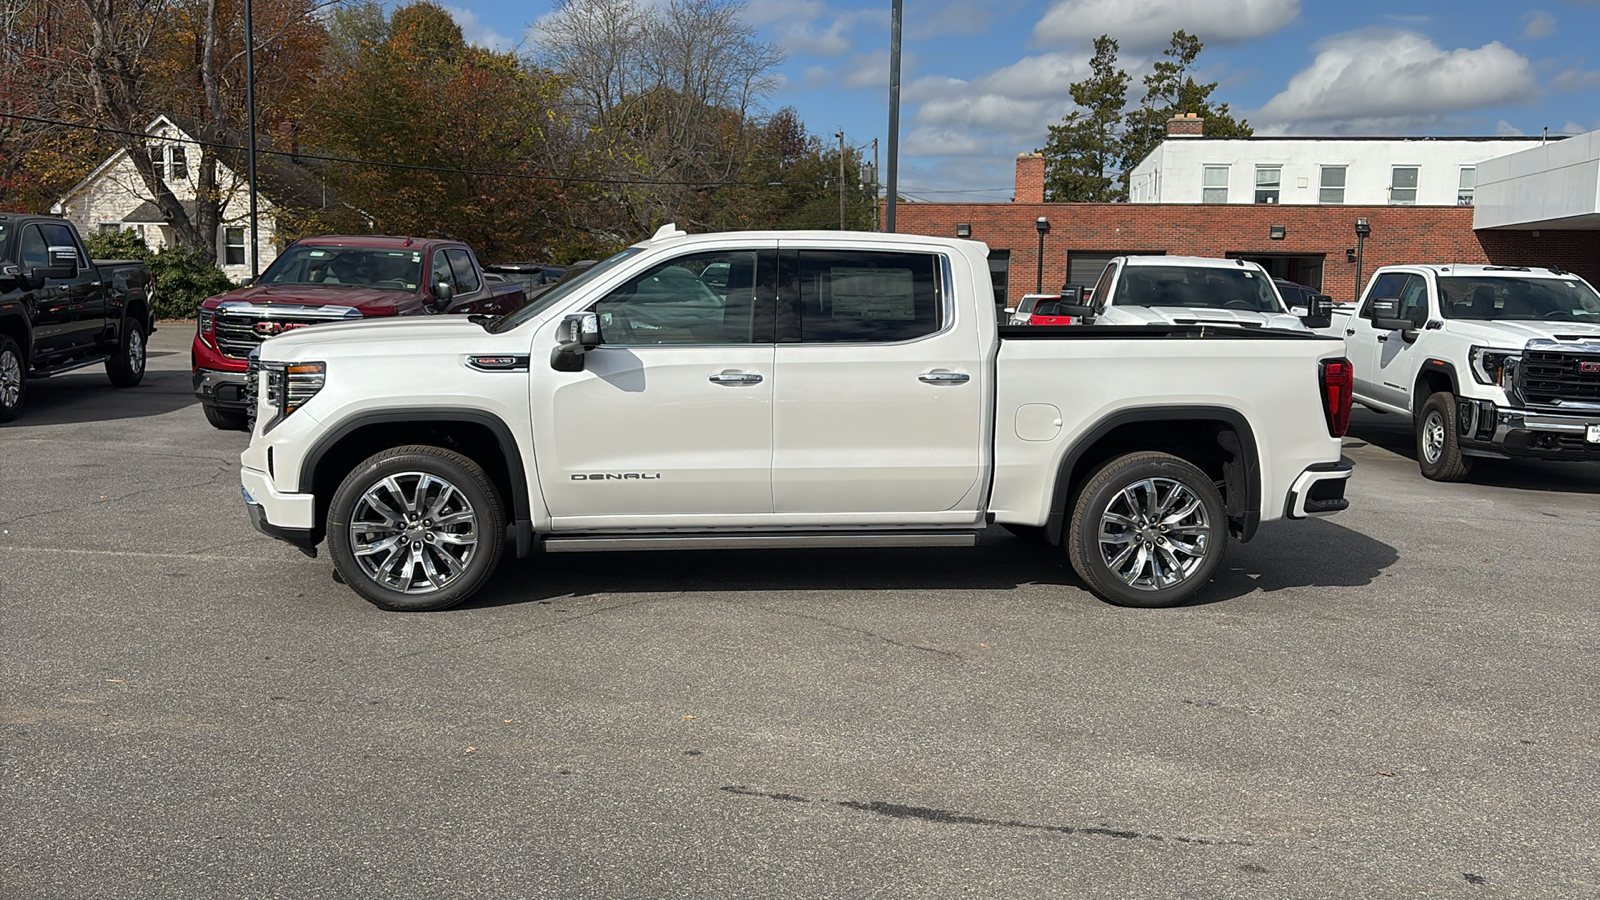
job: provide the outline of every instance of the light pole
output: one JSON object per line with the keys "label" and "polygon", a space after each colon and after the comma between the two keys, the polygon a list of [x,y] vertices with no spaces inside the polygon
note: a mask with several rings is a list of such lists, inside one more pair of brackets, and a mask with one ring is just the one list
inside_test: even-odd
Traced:
{"label": "light pole", "polygon": [[885,231],[892,233],[896,231],[895,219],[897,195],[897,168],[900,89],[902,12],[902,0],[892,0],[892,13],[890,67],[889,128],[887,154],[887,189],[885,223]]}
{"label": "light pole", "polygon": [[1044,249],[1045,235],[1050,231],[1050,223],[1046,217],[1040,215],[1035,223],[1038,234],[1038,266],[1035,293],[1042,293],[1044,258]]}
{"label": "light pole", "polygon": [[1365,217],[1359,217],[1355,224],[1355,231],[1357,238],[1356,260],[1357,268],[1354,300],[1359,301],[1363,286],[1361,281],[1363,269],[1364,241],[1371,232],[1370,224]]}

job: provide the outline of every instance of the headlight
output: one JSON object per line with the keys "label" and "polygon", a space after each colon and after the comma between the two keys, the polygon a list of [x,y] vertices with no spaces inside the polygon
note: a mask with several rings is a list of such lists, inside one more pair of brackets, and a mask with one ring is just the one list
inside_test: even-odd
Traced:
{"label": "headlight", "polygon": [[204,342],[211,346],[214,329],[215,311],[203,309],[198,314],[198,334]]}
{"label": "headlight", "polygon": [[262,363],[266,384],[266,406],[273,414],[264,430],[269,431],[285,418],[310,400],[324,386],[326,365],[321,362],[299,363]]}
{"label": "headlight", "polygon": [[1509,387],[1520,362],[1520,350],[1504,350],[1475,346],[1470,351],[1471,368],[1475,379],[1482,384]]}

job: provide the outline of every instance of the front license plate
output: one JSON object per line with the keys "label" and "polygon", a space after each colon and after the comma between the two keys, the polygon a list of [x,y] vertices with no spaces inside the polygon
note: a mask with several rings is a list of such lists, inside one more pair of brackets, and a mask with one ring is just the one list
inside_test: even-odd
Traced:
{"label": "front license plate", "polygon": [[1586,430],[1586,442],[1591,443],[1600,444],[1600,424],[1588,424]]}

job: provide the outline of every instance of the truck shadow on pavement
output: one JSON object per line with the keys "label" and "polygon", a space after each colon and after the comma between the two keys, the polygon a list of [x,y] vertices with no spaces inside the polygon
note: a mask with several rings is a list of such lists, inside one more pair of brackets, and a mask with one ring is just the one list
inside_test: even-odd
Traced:
{"label": "truck shadow on pavement", "polygon": [[[990,528],[975,549],[924,549],[652,552],[535,555],[519,560],[509,553],[488,585],[460,608],[472,609],[604,594],[668,594],[680,592],[755,591],[906,592],[964,590],[1012,590],[1029,585],[1062,586],[1061,600],[1098,604],[1069,566],[1064,550],[1013,536],[999,528]],[[1231,542],[1214,580],[1183,606],[1204,606],[1261,591],[1269,593],[1290,588],[1357,587],[1372,583],[1399,558],[1396,549],[1324,519],[1279,526],[1269,523],[1250,545]]]}
{"label": "truck shadow on pavement", "polygon": [[[1552,461],[1533,459],[1498,460],[1475,459],[1467,484],[1530,491],[1600,494],[1600,466],[1584,461]],[[1346,440],[1346,448],[1358,448],[1363,443],[1409,461],[1414,467],[1417,460],[1415,437],[1410,419],[1396,414],[1379,414],[1359,409],[1353,414]],[[1426,479],[1413,467],[1412,471],[1419,483]]]}
{"label": "truck shadow on pavement", "polygon": [[[131,388],[118,388],[111,385],[101,366],[96,366],[49,378],[28,381],[23,406],[17,419],[0,427],[1,430],[51,425],[76,424],[163,415],[196,403],[188,370],[148,370],[141,384]],[[194,413],[196,428],[209,430],[209,425],[197,408]],[[166,355],[152,352],[151,357]]]}

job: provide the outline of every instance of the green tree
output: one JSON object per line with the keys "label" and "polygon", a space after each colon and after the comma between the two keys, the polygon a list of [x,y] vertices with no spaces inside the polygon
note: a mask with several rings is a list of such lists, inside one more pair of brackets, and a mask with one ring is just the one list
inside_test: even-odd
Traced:
{"label": "green tree", "polygon": [[1126,155],[1124,148],[1124,109],[1130,76],[1117,66],[1118,41],[1103,34],[1094,41],[1095,54],[1091,61],[1091,76],[1068,87],[1077,109],[1065,116],[1061,124],[1049,127],[1049,137],[1043,152],[1046,160],[1045,199],[1050,202],[1118,202],[1127,199],[1126,181],[1118,177],[1122,161]]}
{"label": "green tree", "polygon": [[1154,64],[1152,73],[1142,79],[1147,90],[1140,106],[1127,114],[1125,121],[1124,154],[1122,161],[1124,193],[1126,189],[1126,173],[1137,165],[1165,139],[1167,122],[1175,115],[1193,112],[1204,119],[1205,137],[1223,138],[1252,136],[1253,132],[1247,121],[1234,119],[1227,103],[1214,104],[1210,97],[1219,84],[1215,82],[1202,84],[1195,81],[1192,71],[1204,44],[1196,37],[1180,29],[1173,34],[1168,48],[1163,51],[1163,59]]}

